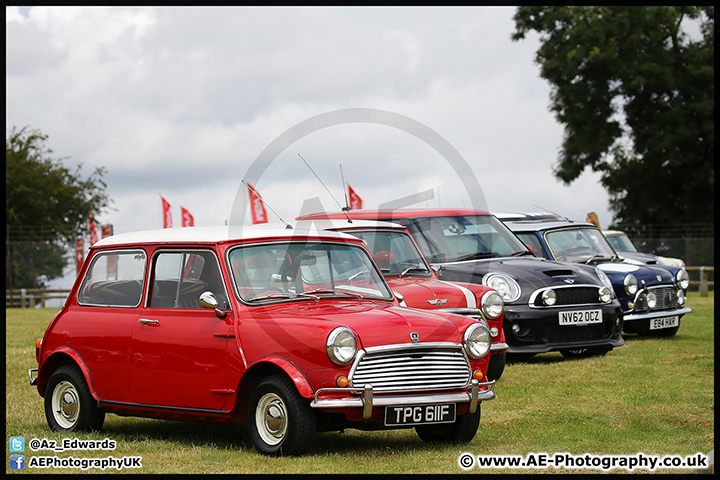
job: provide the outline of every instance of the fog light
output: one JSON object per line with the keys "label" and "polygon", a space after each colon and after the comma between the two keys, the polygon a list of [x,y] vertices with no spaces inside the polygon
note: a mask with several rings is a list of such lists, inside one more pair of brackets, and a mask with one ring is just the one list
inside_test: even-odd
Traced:
{"label": "fog light", "polygon": [[684,305],[685,303],[685,296],[682,290],[678,290],[677,293],[677,303],[680,305]]}
{"label": "fog light", "polygon": [[543,303],[547,306],[551,306],[555,305],[556,301],[556,296],[555,292],[551,289],[544,291],[542,295],[542,299]]}
{"label": "fog light", "polygon": [[491,329],[490,327],[490,332],[492,337],[496,337],[499,333],[498,329],[496,327],[492,327]]}
{"label": "fog light", "polygon": [[655,294],[651,292],[649,292],[646,297],[646,299],[647,305],[649,309],[653,309],[656,307],[657,303],[657,299]]}
{"label": "fog light", "polygon": [[473,378],[477,380],[478,382],[482,381],[484,377],[483,373],[479,370],[475,370],[473,373]]}
{"label": "fog light", "polygon": [[521,329],[518,323],[513,323],[511,327],[513,333],[517,335],[520,331]]}
{"label": "fog light", "polygon": [[348,379],[344,376],[339,376],[336,381],[336,385],[341,388],[344,388],[348,386],[350,384],[349,383]]}

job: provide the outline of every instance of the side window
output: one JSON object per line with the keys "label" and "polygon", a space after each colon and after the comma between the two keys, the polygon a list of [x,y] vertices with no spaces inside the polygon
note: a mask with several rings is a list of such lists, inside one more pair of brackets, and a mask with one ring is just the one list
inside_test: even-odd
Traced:
{"label": "side window", "polygon": [[226,294],[216,257],[212,252],[194,251],[166,251],[155,255],[152,270],[151,296],[149,306],[153,308],[174,308],[201,309],[199,302],[200,295],[206,291],[211,291],[218,300],[220,308],[228,308]]}
{"label": "side window", "polygon": [[95,256],[85,275],[78,294],[78,301],[79,305],[115,307],[138,307],[142,296],[144,275],[146,266],[146,253],[140,249],[130,251],[117,251],[100,253]]}
{"label": "side window", "polygon": [[517,233],[518,238],[532,249],[534,255],[538,257],[547,257],[540,241],[535,235],[531,234]]}

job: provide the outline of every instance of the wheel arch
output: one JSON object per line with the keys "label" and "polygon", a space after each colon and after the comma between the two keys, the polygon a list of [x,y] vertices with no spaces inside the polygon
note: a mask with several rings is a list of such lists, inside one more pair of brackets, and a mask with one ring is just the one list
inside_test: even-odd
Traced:
{"label": "wheel arch", "polygon": [[270,356],[262,358],[251,365],[242,377],[238,386],[235,405],[233,409],[233,418],[238,422],[242,424],[246,423],[245,413],[250,396],[258,384],[265,378],[275,375],[283,375],[292,381],[300,396],[310,399],[314,397],[314,390],[305,376],[295,364],[288,360],[281,357]]}
{"label": "wheel arch", "polygon": [[91,394],[95,400],[99,400],[94,390],[92,379],[85,363],[76,351],[68,347],[60,347],[47,357],[40,368],[38,374],[37,385],[39,394],[44,397],[46,386],[50,377],[54,371],[65,365],[74,365],[78,367],[85,379]]}

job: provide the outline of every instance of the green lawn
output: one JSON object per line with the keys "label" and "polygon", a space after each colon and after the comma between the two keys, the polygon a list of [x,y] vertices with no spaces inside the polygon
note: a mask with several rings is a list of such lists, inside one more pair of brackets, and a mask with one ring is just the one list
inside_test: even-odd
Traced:
{"label": "green lawn", "polygon": [[[142,468],[122,470],[127,473],[255,473],[259,474],[326,473],[414,474],[430,473],[467,473],[458,466],[460,455],[520,455],[567,452],[574,455],[693,455],[714,449],[714,292],[707,299],[691,292],[688,303],[695,311],[683,318],[678,334],[670,339],[625,335],[627,344],[603,357],[568,361],[559,354],[543,354],[525,363],[509,364],[495,389],[498,398],[482,405],[483,416],[477,435],[468,446],[440,446],[423,444],[412,430],[370,432],[318,433],[310,453],[306,457],[270,459],[255,453],[243,429],[226,426],[213,426],[108,415],[102,433],[62,435],[49,431],[44,415],[42,399],[28,382],[27,369],[35,367],[34,344],[58,309],[6,309],[6,445],[13,436],[51,440],[76,439],[114,440],[118,447],[111,451],[25,451],[26,463],[34,456],[94,458],[141,456]],[[468,473],[595,473],[599,470],[569,469],[472,469]],[[6,473],[80,473],[81,469],[69,468],[10,470],[8,462]],[[654,473],[693,473],[682,469],[660,469]]]}

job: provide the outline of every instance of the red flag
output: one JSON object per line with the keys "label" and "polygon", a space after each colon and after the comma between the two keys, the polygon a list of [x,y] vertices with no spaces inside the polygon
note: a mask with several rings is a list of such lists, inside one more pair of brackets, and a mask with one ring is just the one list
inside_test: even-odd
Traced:
{"label": "red flag", "polygon": [[83,238],[76,238],[76,266],[78,275],[81,271],[84,260],[83,243]]}
{"label": "red flag", "polygon": [[190,227],[194,226],[194,218],[190,212],[188,210],[181,206],[182,226],[183,227]]}
{"label": "red flag", "polygon": [[171,228],[172,224],[171,205],[161,196],[162,205],[163,221],[163,228]]}
{"label": "red flag", "polygon": [[250,206],[252,221],[253,224],[259,224],[268,222],[266,211],[262,200],[260,196],[254,188],[250,184],[246,182],[246,184],[249,190]]}
{"label": "red flag", "polygon": [[357,210],[362,208],[362,200],[348,184],[348,194],[349,198],[350,208],[353,209]]}
{"label": "red flag", "polygon": [[96,224],[95,224],[90,216],[88,217],[89,223],[90,241],[90,245],[92,245],[98,241],[99,240],[97,228]]}

